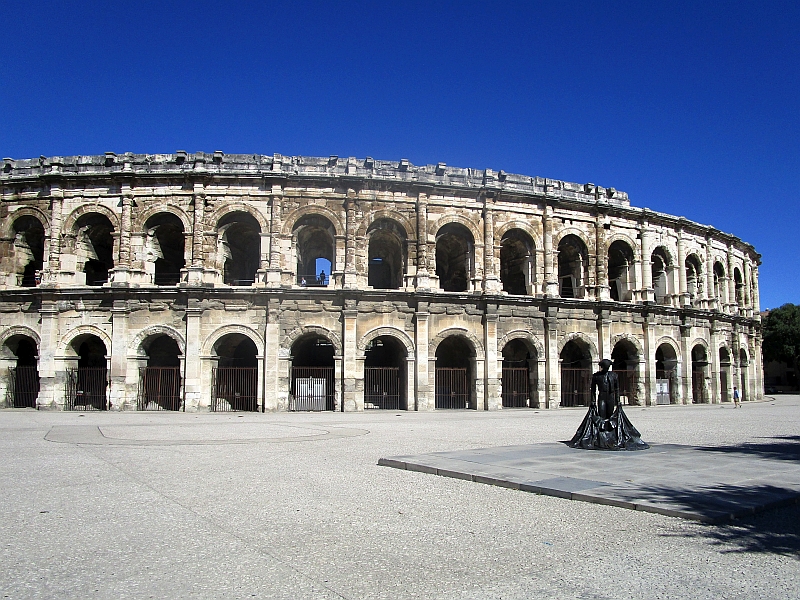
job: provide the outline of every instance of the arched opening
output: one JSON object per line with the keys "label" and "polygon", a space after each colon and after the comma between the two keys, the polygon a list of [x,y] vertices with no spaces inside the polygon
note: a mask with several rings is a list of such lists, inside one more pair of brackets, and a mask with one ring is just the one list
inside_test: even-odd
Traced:
{"label": "arched opening", "polygon": [[724,296],[725,290],[725,273],[724,266],[718,261],[714,263],[713,272],[713,280],[714,296],[720,309],[724,306],[725,302]]}
{"label": "arched opening", "polygon": [[364,368],[364,409],[385,409],[398,410],[407,408],[406,387],[407,370],[406,347],[396,339],[390,336],[380,336],[369,342],[366,346]]}
{"label": "arched opening", "polygon": [[674,287],[671,280],[672,264],[668,253],[664,247],[657,247],[653,252],[651,256],[651,265],[652,283],[654,290],[654,300],[656,304],[665,305],[671,304],[671,295],[674,294]]}
{"label": "arched opening", "polygon": [[259,410],[258,391],[258,351],[255,343],[247,335],[232,333],[223,336],[214,344],[213,351],[217,359],[217,364],[212,370],[212,387],[211,410],[216,412],[239,411],[249,411],[254,412]]}
{"label": "arched opening", "polygon": [[458,409],[477,408],[477,400],[475,392],[475,351],[470,342],[462,336],[452,335],[443,340],[436,349],[435,384],[435,409]]}
{"label": "arched opening", "polygon": [[695,254],[690,254],[685,261],[687,292],[689,296],[691,304],[696,304],[702,296],[702,288],[701,265],[699,257]]}
{"label": "arched opening", "polygon": [[565,345],[560,354],[561,374],[561,407],[588,406],[590,401],[590,386],[592,373],[591,364],[591,353],[587,344],[581,340],[570,340]]}
{"label": "arched opening", "polygon": [[76,221],[75,228],[76,233],[75,248],[78,269],[85,273],[85,284],[92,286],[101,286],[109,280],[109,273],[114,267],[114,243],[112,234],[114,229],[109,219],[105,215],[97,213],[88,213],[83,215]]}
{"label": "arched opening", "polygon": [[13,224],[14,239],[13,244],[15,271],[17,278],[16,285],[23,287],[35,287],[41,280],[41,271],[43,267],[45,232],[41,222],[35,216],[25,215],[15,220]]}
{"label": "arched opening", "polygon": [[335,383],[335,347],[328,338],[318,334],[311,334],[300,338],[292,344],[291,354],[292,358],[291,377],[291,394],[289,410],[298,411],[331,411],[336,410]]}
{"label": "arched opening", "polygon": [[675,391],[677,388],[677,356],[673,347],[669,344],[663,343],[656,350],[656,404],[672,404],[676,402],[675,395]]}
{"label": "arched opening", "polygon": [[586,294],[585,286],[588,279],[588,251],[583,241],[575,235],[570,234],[561,239],[558,246],[558,269],[559,293],[562,298],[584,298]]}
{"label": "arched opening", "polygon": [[731,357],[727,348],[723,347],[719,349],[719,369],[720,391],[720,402],[729,402],[731,399],[729,394],[731,383]]}
{"label": "arched opening", "polygon": [[738,267],[734,267],[734,272],[735,296],[736,303],[739,308],[743,308],[745,304],[744,299],[744,284],[742,276],[740,271]]}
{"label": "arched opening", "polygon": [[39,391],[38,354],[36,341],[28,336],[20,335],[15,335],[6,340],[2,349],[3,363],[8,365],[8,379],[7,384],[8,406],[15,408],[36,408],[36,403]]}
{"label": "arched opening", "polygon": [[323,216],[310,214],[299,219],[294,225],[293,232],[297,263],[297,283],[302,286],[311,287],[326,287],[329,283],[332,269],[335,264],[335,229],[330,221]]}
{"label": "arched opening", "polygon": [[608,255],[608,274],[610,289],[610,296],[612,300],[628,302],[632,301],[633,275],[633,266],[634,258],[633,251],[627,243],[618,239],[609,246]]}
{"label": "arched opening", "polygon": [[227,214],[220,219],[217,226],[217,268],[222,271],[224,284],[232,286],[250,286],[255,282],[257,272],[260,266],[261,244],[261,230],[259,222],[249,213],[241,211],[236,211]]}
{"label": "arched opening", "polygon": [[527,233],[519,229],[511,229],[503,235],[500,245],[500,276],[504,292],[513,295],[534,295],[535,265],[535,249],[533,240]]}
{"label": "arched opening", "polygon": [[168,286],[177,284],[180,280],[181,272],[185,265],[185,239],[183,223],[177,216],[170,213],[160,213],[150,217],[145,224],[145,235],[146,271],[151,274],[153,283],[160,286]]}
{"label": "arched opening", "polygon": [[176,411],[181,409],[182,400],[181,395],[181,378],[180,374],[181,354],[178,344],[173,338],[167,335],[159,335],[148,340],[142,345],[147,357],[147,366],[140,369],[140,376],[138,406],[138,410],[165,410]]}
{"label": "arched opening", "polygon": [[629,340],[624,339],[617,342],[613,348],[611,356],[613,373],[617,374],[619,385],[620,400],[623,404],[634,405],[639,405],[639,399],[638,395],[639,379],[638,369],[640,357],[636,346]]}
{"label": "arched opening", "polygon": [[471,232],[465,227],[457,223],[451,223],[442,227],[436,235],[436,273],[439,280],[439,286],[443,291],[459,292],[468,291],[474,268],[474,238]]}
{"label": "arched opening", "polygon": [[515,408],[522,407],[539,408],[537,393],[537,367],[538,359],[535,349],[527,344],[521,339],[514,339],[507,343],[502,350],[502,407],[507,408]]}
{"label": "arched opening", "polygon": [[368,254],[368,285],[376,289],[398,289],[402,287],[406,261],[405,254],[405,241],[406,237],[404,229],[394,222],[388,219],[380,219],[372,224],[368,230],[367,235],[369,239]]}
{"label": "arched opening", "polygon": [[708,366],[708,359],[706,351],[703,346],[698,344],[691,350],[692,370],[692,403],[709,403],[708,390],[706,381]]}
{"label": "arched opening", "polygon": [[747,354],[744,348],[740,348],[739,355],[740,385],[740,398],[743,402],[748,400],[748,368],[749,362]]}
{"label": "arched opening", "polygon": [[107,369],[107,349],[105,343],[97,336],[90,334],[84,334],[75,338],[70,345],[70,349],[77,357],[77,368],[68,369],[66,379],[65,410],[107,410],[107,388],[108,384]]}

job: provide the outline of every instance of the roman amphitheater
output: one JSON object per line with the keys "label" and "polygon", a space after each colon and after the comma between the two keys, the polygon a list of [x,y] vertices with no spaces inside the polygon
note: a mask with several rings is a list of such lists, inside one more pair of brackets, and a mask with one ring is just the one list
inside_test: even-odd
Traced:
{"label": "roman amphitheater", "polygon": [[611,358],[626,403],[644,405],[730,402],[735,384],[747,401],[762,397],[758,277],[759,253],[739,238],[687,219],[631,206],[627,194],[612,188],[492,171],[352,158],[178,152],[171,155],[114,154],[3,161],[0,176],[0,350],[0,400],[5,406],[64,410],[329,411],[554,408],[587,404],[589,375],[600,358]]}

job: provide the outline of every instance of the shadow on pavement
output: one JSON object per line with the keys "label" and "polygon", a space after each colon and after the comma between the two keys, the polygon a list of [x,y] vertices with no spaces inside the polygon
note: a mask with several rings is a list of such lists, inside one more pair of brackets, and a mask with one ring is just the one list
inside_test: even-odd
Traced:
{"label": "shadow on pavement", "polygon": [[734,453],[759,456],[759,457],[780,460],[796,461],[800,463],[800,435],[794,435],[792,436],[782,436],[771,438],[766,438],[774,441],[759,443],[752,443],[750,442],[741,444],[715,447],[698,447],[699,450],[711,452],[730,453]]}

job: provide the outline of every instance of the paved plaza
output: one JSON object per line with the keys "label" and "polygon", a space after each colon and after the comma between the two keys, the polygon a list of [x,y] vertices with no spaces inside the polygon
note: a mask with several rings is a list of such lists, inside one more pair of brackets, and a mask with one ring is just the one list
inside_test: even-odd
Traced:
{"label": "paved plaza", "polygon": [[[583,409],[415,413],[383,411],[320,414],[64,413],[21,410],[0,410],[0,503],[0,598],[536,598],[800,598],[800,505],[789,504],[715,525],[617,506],[568,499],[418,471],[378,466],[381,458],[457,453],[519,459],[524,448],[539,451],[537,473],[605,483],[627,453],[614,453],[614,469],[594,467],[592,462],[613,459],[590,451],[565,461],[561,441],[571,437],[584,415]],[[734,485],[789,498],[800,482],[794,478],[800,461],[800,396],[780,396],[736,409],[729,405],[671,406],[627,409],[628,415],[655,452],[633,457],[629,484],[658,480],[667,500],[686,501],[682,493],[736,503],[729,486]],[[757,503],[749,496],[740,503],[748,512]],[[674,482],[672,497],[664,482]]]}

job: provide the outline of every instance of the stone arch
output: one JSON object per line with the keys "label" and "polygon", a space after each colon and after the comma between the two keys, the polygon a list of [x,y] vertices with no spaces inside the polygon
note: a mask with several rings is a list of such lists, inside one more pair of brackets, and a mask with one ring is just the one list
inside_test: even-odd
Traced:
{"label": "stone arch", "polygon": [[169,213],[179,218],[183,225],[185,234],[188,235],[192,233],[193,227],[192,219],[189,216],[181,207],[170,204],[159,204],[148,207],[138,214],[132,226],[133,230],[138,232],[143,231],[145,224],[151,217],[160,213]]}
{"label": "stone arch", "polygon": [[231,334],[240,334],[250,339],[255,344],[259,355],[263,355],[264,351],[264,343],[262,337],[252,328],[241,325],[226,325],[218,328],[207,337],[203,343],[201,354],[203,356],[211,356],[215,345],[222,337]]}
{"label": "stone arch", "polygon": [[185,341],[181,333],[174,328],[167,325],[152,325],[142,330],[134,336],[128,346],[128,355],[134,355],[141,354],[142,344],[149,338],[161,335],[166,335],[174,340],[178,344],[181,354],[185,355]]}
{"label": "stone arch", "polygon": [[413,357],[415,353],[414,343],[408,334],[399,328],[387,326],[381,326],[368,331],[360,340],[357,345],[358,350],[362,353],[365,353],[367,344],[376,338],[384,336],[391,337],[398,340],[404,345],[408,357]]}
{"label": "stone arch", "polygon": [[102,204],[84,204],[74,209],[65,220],[62,231],[66,234],[74,234],[77,221],[83,216],[87,214],[96,213],[104,216],[108,218],[112,226],[114,231],[120,231],[119,216],[113,211]]}
{"label": "stone arch", "polygon": [[518,329],[510,331],[503,336],[498,342],[498,350],[501,351],[510,342],[516,339],[521,339],[532,349],[536,352],[538,360],[544,360],[545,354],[544,345],[537,337],[527,330]]}
{"label": "stone arch", "polygon": [[9,214],[5,218],[2,230],[2,236],[7,238],[13,236],[13,225],[15,221],[24,216],[30,216],[39,220],[44,230],[45,236],[49,238],[50,234],[50,220],[47,214],[37,208],[28,206],[24,206],[18,208]]}
{"label": "stone arch", "polygon": [[676,253],[666,244],[662,243],[658,243],[654,245],[648,250],[648,254],[651,258],[654,253],[659,250],[663,251],[664,256],[667,260],[667,264],[664,266],[670,267],[674,267],[676,264]]}
{"label": "stone arch", "polygon": [[570,235],[573,235],[580,239],[586,247],[588,253],[594,246],[594,242],[590,241],[586,233],[577,227],[569,226],[554,233],[553,240],[553,247],[557,249],[562,239]]}
{"label": "stone arch", "polygon": [[597,347],[594,341],[587,335],[581,332],[573,332],[562,337],[558,344],[558,354],[559,356],[567,343],[571,341],[577,341],[586,345],[589,349],[592,362],[595,363],[599,360]]}
{"label": "stone arch", "polygon": [[71,345],[72,342],[77,338],[84,335],[92,335],[98,338],[105,344],[107,356],[110,356],[112,347],[112,339],[110,335],[102,329],[94,325],[81,325],[72,329],[63,335],[58,345],[58,354],[62,356],[68,355]]}
{"label": "stone arch", "polygon": [[613,350],[617,343],[624,340],[630,342],[635,348],[640,358],[644,357],[644,353],[643,346],[636,337],[631,334],[627,333],[623,333],[613,336],[611,339],[610,345]]}
{"label": "stone arch", "polygon": [[633,253],[635,259],[638,258],[637,247],[638,245],[635,239],[631,238],[628,234],[621,232],[614,232],[606,238],[606,246],[605,251],[607,253],[611,245],[615,242],[621,241],[628,244]]}
{"label": "stone arch", "polygon": [[707,357],[711,356],[709,343],[705,339],[701,338],[696,338],[688,345],[692,349],[699,345],[703,347],[706,353]]}
{"label": "stone arch", "polygon": [[379,211],[370,212],[363,218],[357,230],[356,235],[359,238],[364,238],[370,226],[376,222],[384,219],[396,222],[406,233],[407,239],[412,240],[416,239],[416,229],[406,217],[397,211],[391,210],[377,210]]}
{"label": "stone arch", "polygon": [[467,329],[459,327],[451,327],[441,331],[437,335],[433,337],[429,343],[429,357],[435,357],[439,344],[447,338],[454,335],[463,337],[471,343],[476,354],[477,360],[482,360],[485,355],[484,347],[479,338]]}
{"label": "stone arch", "polygon": [[479,229],[472,221],[461,215],[455,214],[450,214],[442,217],[437,221],[430,232],[435,236],[437,236],[439,231],[445,226],[453,223],[460,224],[470,231],[473,237],[474,242],[476,245],[483,244],[483,234]]}
{"label": "stone arch", "polygon": [[302,337],[309,335],[318,335],[327,338],[334,346],[336,355],[341,356],[343,353],[343,346],[340,336],[334,331],[322,326],[312,325],[305,325],[296,328],[287,334],[281,341],[280,348],[287,356],[291,353],[291,349],[295,342]]}
{"label": "stone arch", "polygon": [[224,217],[229,214],[237,212],[243,212],[249,214],[259,223],[261,234],[269,232],[270,226],[268,221],[260,210],[249,204],[239,201],[226,201],[213,212],[210,217],[210,222],[215,231],[218,227],[219,221]]}
{"label": "stone arch", "polygon": [[657,348],[662,345],[665,344],[671,347],[671,348],[675,354],[677,361],[680,362],[681,358],[680,346],[672,337],[668,336],[661,336],[656,342],[654,348],[658,349]]}
{"label": "stone arch", "polygon": [[292,237],[296,222],[304,216],[312,215],[316,215],[324,217],[329,220],[334,228],[336,237],[345,235],[345,229],[338,215],[333,211],[323,206],[312,204],[307,204],[296,209],[286,216],[283,222],[283,227],[281,233],[282,237]]}
{"label": "stone arch", "polygon": [[543,246],[539,232],[529,223],[525,221],[515,220],[505,222],[496,228],[494,233],[495,243],[502,238],[503,235],[509,231],[515,229],[520,229],[529,235],[533,241],[537,249],[542,249]]}
{"label": "stone arch", "polygon": [[37,346],[37,348],[40,347],[41,341],[40,335],[32,328],[22,325],[14,325],[3,330],[0,334],[0,347],[5,344],[6,341],[15,336],[23,336],[28,337],[34,340]]}

